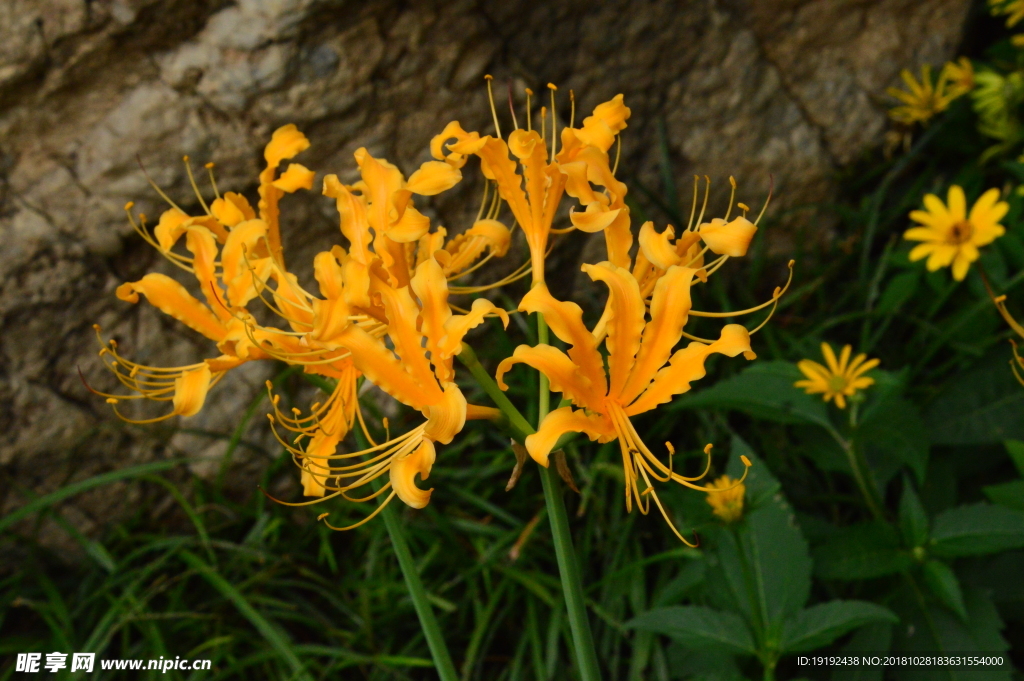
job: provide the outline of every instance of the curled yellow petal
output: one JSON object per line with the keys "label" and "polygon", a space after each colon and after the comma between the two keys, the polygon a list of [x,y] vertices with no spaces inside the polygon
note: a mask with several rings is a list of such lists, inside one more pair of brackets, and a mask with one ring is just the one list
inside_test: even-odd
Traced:
{"label": "curled yellow petal", "polygon": [[614,209],[610,210],[599,203],[591,203],[584,212],[570,211],[570,217],[571,223],[579,230],[590,233],[595,233],[604,230],[616,221],[620,213],[621,209]]}
{"label": "curled yellow petal", "polygon": [[715,218],[711,222],[700,225],[699,231],[700,235],[711,251],[719,255],[726,255],[732,257],[740,257],[746,254],[750,243],[757,230],[757,226],[744,217],[740,215],[727,223],[720,218]]}
{"label": "curled yellow petal", "polygon": [[282,161],[289,159],[308,148],[310,143],[303,133],[299,131],[294,124],[287,124],[274,131],[271,141],[265,147],[264,156],[269,168],[277,168]]}
{"label": "curled yellow petal", "polygon": [[502,309],[495,306],[492,302],[485,298],[476,298],[468,314],[460,315],[451,315],[444,323],[444,336],[438,346],[439,355],[443,359],[448,359],[460,353],[464,336],[471,330],[483,322],[487,314],[496,314],[503,321],[503,325],[506,329],[509,321],[507,313]]}
{"label": "curled yellow petal", "polygon": [[433,489],[423,490],[417,487],[415,483],[415,477],[418,473],[420,478],[424,480],[428,478],[436,457],[434,446],[430,440],[423,438],[417,448],[404,457],[398,457],[392,462],[390,472],[390,480],[393,488],[400,499],[412,508],[420,509],[425,507],[429,502]]}
{"label": "curled yellow petal", "polygon": [[411,206],[407,206],[401,218],[386,230],[387,237],[398,243],[409,243],[417,241],[430,231],[430,219]]}
{"label": "curled yellow petal", "polygon": [[428,406],[420,411],[428,418],[424,433],[430,439],[443,444],[448,444],[461,431],[465,424],[467,412],[467,402],[461,391],[455,383],[449,382],[444,385],[444,391],[440,402]]}
{"label": "curled yellow petal", "polygon": [[219,319],[204,305],[190,294],[181,284],[167,276],[159,273],[149,273],[138,281],[126,283],[119,286],[116,292],[117,297],[128,302],[137,303],[139,293],[145,295],[151,304],[166,314],[180,321],[194,330],[215,341],[220,341],[225,337],[226,331]]}
{"label": "curled yellow petal", "polygon": [[455,186],[462,178],[460,170],[443,161],[427,161],[421,165],[419,169],[410,176],[406,184],[406,189],[415,194],[426,196],[439,194]]}
{"label": "curled yellow petal", "polygon": [[310,189],[312,188],[315,175],[315,171],[310,170],[302,165],[295,163],[291,163],[287,169],[277,180],[272,183],[274,187],[291,194],[299,189]]}
{"label": "curled yellow petal", "polygon": [[614,427],[606,417],[598,414],[588,414],[582,410],[575,410],[571,407],[562,407],[549,413],[541,423],[537,431],[526,438],[525,443],[528,453],[540,465],[548,468],[550,451],[564,433],[577,432],[586,434],[590,439],[605,442],[615,439],[616,435]]}
{"label": "curled yellow petal", "polygon": [[517,363],[524,363],[539,371],[549,378],[551,391],[559,392],[579,406],[596,409],[600,405],[602,396],[596,394],[590,381],[579,369],[568,356],[558,349],[546,344],[540,344],[532,347],[524,345],[518,346],[511,357],[504,359],[498,366],[496,372],[496,381],[501,390],[507,390],[508,386],[503,379],[505,373]]}
{"label": "curled yellow petal", "polygon": [[665,270],[674,265],[680,264],[680,255],[672,241],[674,237],[674,229],[670,225],[661,233],[656,232],[652,221],[647,221],[641,227],[639,233],[639,242],[640,248],[646,258],[657,268]]}
{"label": "curled yellow petal", "polygon": [[174,380],[173,414],[189,417],[198,413],[203,406],[212,378],[212,374],[208,364],[204,363],[199,367],[185,372]]}
{"label": "curled yellow petal", "polygon": [[218,220],[229,227],[233,227],[246,219],[242,210],[234,203],[222,197],[214,200],[210,207],[213,214]]}
{"label": "curled yellow petal", "polygon": [[189,216],[177,208],[172,208],[163,212],[157,225],[154,229],[154,234],[158,243],[162,250],[169,251],[184,232],[183,223],[190,218]]}

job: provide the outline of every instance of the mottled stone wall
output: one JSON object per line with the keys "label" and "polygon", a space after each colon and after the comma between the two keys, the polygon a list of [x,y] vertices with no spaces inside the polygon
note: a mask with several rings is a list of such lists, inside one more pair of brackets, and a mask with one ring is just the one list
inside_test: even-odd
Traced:
{"label": "mottled stone wall", "polygon": [[[209,462],[196,468],[209,473],[225,443],[194,434],[168,435],[168,428],[124,427],[81,385],[77,367],[96,385],[110,386],[99,365],[91,324],[98,322],[137,358],[163,365],[194,361],[208,345],[143,304],[134,307],[113,297],[115,286],[161,264],[127,225],[121,207],[130,199],[151,216],[163,209],[137,166],[136,156],[174,198],[194,206],[179,156],[216,161],[221,188],[253,193],[263,145],[277,125],[296,122],[314,144],[299,160],[311,168],[353,178],[352,152],[362,145],[410,170],[426,158],[428,140],[454,117],[470,129],[490,130],[482,74],[541,90],[549,80],[577,92],[581,112],[622,91],[634,113],[624,143],[621,175],[657,182],[657,121],[663,120],[678,175],[736,176],[752,202],[760,201],[771,172],[781,207],[821,201],[834,191],[834,172],[880,139],[886,125],[881,94],[903,67],[940,62],[953,54],[960,37],[968,0],[827,0],[460,2],[282,0],[4,0],[0,10],[0,510],[23,504],[18,485],[42,492],[104,469],[179,450]],[[337,237],[337,224],[330,201],[311,193],[285,198],[285,238],[291,262],[302,263]],[[258,389],[266,369],[253,365],[222,383],[205,412],[181,425],[194,429],[226,430]],[[109,490],[72,502],[65,514],[86,529],[130,501]],[[474,185],[432,206],[444,224],[459,229]],[[253,471],[262,459],[251,451],[242,457]]]}

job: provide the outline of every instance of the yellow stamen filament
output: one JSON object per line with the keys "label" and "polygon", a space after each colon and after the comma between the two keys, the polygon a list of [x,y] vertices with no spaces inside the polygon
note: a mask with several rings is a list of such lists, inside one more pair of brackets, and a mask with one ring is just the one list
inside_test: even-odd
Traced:
{"label": "yellow stamen filament", "polygon": [[552,83],[548,83],[547,86],[549,88],[551,96],[551,110],[552,132],[552,140],[549,163],[553,163],[554,161],[557,149],[557,120],[556,107],[555,92],[558,88]]}
{"label": "yellow stamen filament", "polygon": [[497,138],[502,139],[499,123],[494,102],[491,82],[494,78],[489,74],[484,76],[487,86],[488,96]]}
{"label": "yellow stamen filament", "polygon": [[525,88],[525,93],[527,98],[526,103],[526,110],[527,130],[532,131],[531,109],[531,101],[533,92],[529,87]]}
{"label": "yellow stamen filament", "polygon": [[727,211],[724,218],[727,223],[733,207],[737,185],[735,178],[730,175],[729,180],[731,187],[731,191],[729,203]]}
{"label": "yellow stamen filament", "polygon": [[191,168],[189,156],[185,155],[183,159],[189,181],[192,188],[200,204],[208,215],[212,215],[212,214],[201,193],[194,178],[194,176]]}
{"label": "yellow stamen filament", "polygon": [[218,186],[217,186],[213,170],[215,166],[214,162],[209,162],[204,166],[208,171],[209,178],[215,195],[218,200],[222,198],[219,192]]}

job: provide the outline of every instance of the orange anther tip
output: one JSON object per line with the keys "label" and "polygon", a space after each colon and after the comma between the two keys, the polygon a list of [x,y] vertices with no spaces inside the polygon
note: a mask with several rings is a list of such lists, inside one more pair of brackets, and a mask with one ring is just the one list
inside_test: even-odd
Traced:
{"label": "orange anther tip", "polygon": [[145,222],[146,219],[146,215],[143,213],[139,213],[139,217],[140,221]]}
{"label": "orange anther tip", "polygon": [[106,403],[113,405],[114,405],[118,404],[118,400],[115,398],[111,397],[106,399]]}
{"label": "orange anther tip", "polygon": [[704,449],[704,454],[709,454],[713,448],[713,444],[709,443]]}
{"label": "orange anther tip", "polygon": [[489,81],[492,80],[493,80],[493,76],[489,74],[485,74],[484,78]]}
{"label": "orange anther tip", "polygon": [[793,260],[791,259],[788,264],[788,267],[792,268],[795,264],[795,260]]}
{"label": "orange anther tip", "polygon": [[732,176],[729,177],[730,184],[734,187],[738,186],[737,185],[735,178]]}
{"label": "orange anther tip", "polygon": [[748,457],[744,456],[746,455],[741,455],[741,460],[745,466],[749,467],[753,465],[752,464]]}
{"label": "orange anther tip", "polygon": [[549,82],[547,85],[547,88],[554,91],[558,89],[558,87],[554,84]]}
{"label": "orange anther tip", "polygon": [[92,327],[94,330],[99,331],[101,330],[101,328],[99,324],[93,324]]}
{"label": "orange anther tip", "polygon": [[778,297],[781,295],[781,287],[776,287],[773,294],[773,298]]}
{"label": "orange anther tip", "polygon": [[183,161],[186,162],[188,162],[190,159],[188,155],[184,155],[183,157]]}
{"label": "orange anther tip", "polygon": [[207,169],[211,169],[215,167],[215,166],[214,162],[207,162],[204,167]]}
{"label": "orange anther tip", "polygon": [[135,205],[133,201],[130,201],[125,204],[124,209],[124,210],[128,211],[129,210]]}
{"label": "orange anther tip", "polygon": [[328,516],[329,516],[329,513],[323,513],[319,515],[318,515],[317,519],[318,521],[322,520]]}
{"label": "orange anther tip", "polygon": [[525,89],[525,93],[528,95],[532,96],[534,93],[532,89],[528,87],[526,88]]}
{"label": "orange anther tip", "polygon": [[270,380],[266,380],[265,382],[265,386],[269,389],[272,388],[272,383]]}
{"label": "orange anther tip", "polygon": [[998,303],[1004,302],[1007,298],[1008,297],[1004,294],[995,298],[993,302]]}
{"label": "orange anther tip", "polygon": [[751,209],[745,203],[739,202],[738,201],[737,205],[741,210],[745,211],[749,211]]}

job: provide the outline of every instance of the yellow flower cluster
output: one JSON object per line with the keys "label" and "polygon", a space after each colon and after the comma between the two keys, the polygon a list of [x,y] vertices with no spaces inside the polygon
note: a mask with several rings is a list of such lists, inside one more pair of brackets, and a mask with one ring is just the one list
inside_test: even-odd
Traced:
{"label": "yellow flower cluster", "polygon": [[[729,258],[744,256],[757,229],[743,203],[734,204],[736,184],[725,216],[706,219],[708,192],[696,218],[698,181],[689,224],[677,233],[671,225],[659,233],[649,221],[638,228],[636,256],[626,186],[615,177],[620,137],[631,114],[621,95],[599,105],[577,128],[573,119],[559,130],[554,88],[551,84],[551,110],[540,108],[540,130],[534,128],[528,89],[526,124],[503,137],[496,113],[494,135],[464,130],[458,122],[449,123],[429,144],[432,158],[406,177],[398,167],[359,148],[353,156],[361,179],[347,186],[333,173],[322,177],[322,194],[335,201],[343,242],[316,255],[311,268],[318,288],[308,291],[286,265],[278,218],[285,195],[312,188],[316,173],[297,163],[280,166],[310,147],[307,138],[291,124],[276,130],[265,150],[256,209],[240,194],[219,192],[209,163],[214,199],[207,203],[187,168],[201,212],[191,216],[157,188],[169,206],[152,230],[143,215],[129,217],[139,234],[175,266],[195,275],[202,300],[172,278],[155,272],[118,287],[117,297],[135,304],[141,298],[215,342],[218,354],[197,364],[168,368],[143,365],[126,358],[111,339],[99,354],[130,394],[103,394],[119,414],[124,400],[171,402],[171,410],[136,424],[199,413],[209,390],[231,369],[253,360],[279,360],[335,382],[334,392],[305,411],[280,409],[280,396],[271,394],[273,431],[300,469],[303,492],[314,503],[333,496],[361,502],[387,494],[365,523],[395,496],[414,509],[429,504],[431,490],[416,485],[431,474],[437,444],[450,443],[470,419],[497,419],[498,410],[469,404],[455,380],[454,360],[468,331],[495,317],[507,326],[509,314],[478,293],[532,275],[532,285],[517,310],[541,315],[552,332],[570,348],[564,352],[550,345],[520,346],[497,367],[497,384],[514,364],[524,363],[543,373],[571,405],[552,410],[524,443],[532,458],[545,467],[560,436],[575,431],[602,442],[618,440],[623,457],[627,509],[634,503],[646,514],[652,499],[668,521],[651,479],[724,495],[729,504],[742,503],[742,481],[704,487],[694,483],[705,476],[686,477],[673,470],[671,443],[666,465],[645,444],[629,419],[669,401],[705,375],[704,361],[713,354],[754,358],[747,327],[725,324],[718,339],[701,339],[683,330],[691,317],[728,318],[775,306],[786,288],[778,288],[770,300],[747,311],[716,313],[691,309],[691,287],[707,281]],[[551,296],[543,272],[551,236],[573,230],[604,234],[607,258],[582,270],[609,289],[606,311],[592,330],[584,326],[580,306]],[[475,221],[452,238],[416,207],[414,198],[438,195],[456,186],[470,157],[477,157],[486,189]],[[412,430],[377,444],[371,437],[359,409],[358,386],[365,379],[425,418]],[[451,282],[508,253],[517,227],[530,251],[529,263],[487,286],[456,286]],[[352,451],[341,444],[358,421],[371,447]],[[575,200],[565,229],[553,228],[565,194]],[[277,321],[266,324],[248,308],[258,299]],[[474,296],[467,309],[451,302],[454,295]],[[512,227],[500,219],[507,205]]]}
{"label": "yellow flower cluster", "polygon": [[975,74],[971,61],[963,56],[958,61],[947,63],[933,81],[931,66],[926,64],[921,67],[921,77],[919,82],[909,69],[901,70],[901,77],[908,89],[888,88],[887,93],[903,103],[889,111],[890,118],[898,123],[909,126],[919,123],[924,124],[936,115],[946,110],[954,100],[971,91],[975,85]]}

